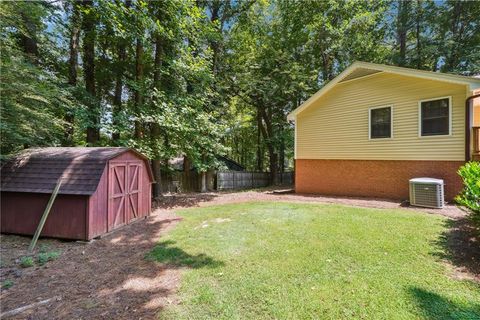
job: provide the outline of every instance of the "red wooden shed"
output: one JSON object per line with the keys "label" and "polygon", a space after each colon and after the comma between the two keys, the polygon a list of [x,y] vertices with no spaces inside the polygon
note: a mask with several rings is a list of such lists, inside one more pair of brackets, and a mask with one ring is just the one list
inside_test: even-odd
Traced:
{"label": "red wooden shed", "polygon": [[27,149],[3,166],[1,170],[1,232],[29,235],[33,235],[58,179],[62,178],[62,184],[41,234],[45,236],[72,239],[90,240],[132,221],[149,215],[151,211],[151,185],[153,178],[148,159],[140,153],[128,148],[97,147],[99,148],[82,147],[62,148],[50,147]]}

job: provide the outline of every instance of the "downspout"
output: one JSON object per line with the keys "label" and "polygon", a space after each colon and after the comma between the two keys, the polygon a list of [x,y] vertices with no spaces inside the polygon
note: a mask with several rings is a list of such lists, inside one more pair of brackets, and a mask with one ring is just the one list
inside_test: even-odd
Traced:
{"label": "downspout", "polygon": [[480,94],[476,94],[467,98],[465,102],[465,160],[466,162],[470,161],[471,154],[470,153],[470,145],[471,125],[470,127],[471,117],[470,102],[474,99],[480,97]]}

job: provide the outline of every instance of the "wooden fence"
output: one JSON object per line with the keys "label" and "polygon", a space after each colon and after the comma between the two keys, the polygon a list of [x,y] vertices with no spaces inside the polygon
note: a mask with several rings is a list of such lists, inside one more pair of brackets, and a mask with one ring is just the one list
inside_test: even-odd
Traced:
{"label": "wooden fence", "polygon": [[[217,172],[217,180],[216,182],[217,190],[244,189],[254,188],[265,187],[270,185],[270,174],[267,172]],[[289,185],[293,184],[293,172],[286,172],[282,174],[277,174],[277,180],[279,184],[284,185]]]}
{"label": "wooden fence", "polygon": [[[190,171],[188,176],[183,172],[162,172],[161,181],[161,189],[162,193],[176,193],[195,192],[199,192],[201,189],[201,174],[194,171]],[[211,191],[215,188],[214,182],[215,178],[215,172],[207,172],[207,189]]]}
{"label": "wooden fence", "polygon": [[[207,172],[207,189],[211,191],[216,190],[227,190],[244,189],[266,187],[270,185],[270,174],[267,172],[255,172],[230,171],[226,172]],[[191,171],[188,176],[183,172],[162,172],[161,181],[161,189],[162,193],[169,193],[199,192],[201,189],[201,176],[198,172]],[[282,174],[277,174],[277,180],[280,185],[293,185],[293,172],[286,172]]]}

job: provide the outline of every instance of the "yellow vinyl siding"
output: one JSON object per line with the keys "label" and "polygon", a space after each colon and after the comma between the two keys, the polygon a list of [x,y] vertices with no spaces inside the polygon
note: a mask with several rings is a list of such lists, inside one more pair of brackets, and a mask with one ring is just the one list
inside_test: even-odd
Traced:
{"label": "yellow vinyl siding", "polygon": [[[464,160],[464,104],[467,94],[467,85],[452,84],[438,81],[422,79],[383,72],[366,78],[338,84],[306,110],[298,114],[296,120],[296,159],[307,159],[414,160]],[[419,137],[419,101],[438,97],[452,97],[452,131],[450,136]],[[387,105],[393,105],[393,139],[369,140],[369,108]]]}

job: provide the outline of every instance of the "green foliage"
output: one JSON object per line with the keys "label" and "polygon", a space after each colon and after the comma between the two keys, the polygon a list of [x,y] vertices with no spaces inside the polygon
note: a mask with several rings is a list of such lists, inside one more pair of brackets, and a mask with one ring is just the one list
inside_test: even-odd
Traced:
{"label": "green foliage", "polygon": [[[186,155],[198,170],[204,171],[217,165],[216,155],[227,155],[245,165],[249,170],[282,169],[293,164],[293,126],[286,121],[287,114],[356,60],[403,65],[421,69],[468,74],[479,73],[479,7],[474,1],[338,1],[334,0],[316,1],[271,0],[254,1],[218,0],[196,1],[93,0],[91,6],[74,1],[65,1],[58,5],[43,1],[2,2],[0,6],[0,42],[1,48],[0,111],[1,157],[31,146],[86,145],[86,128],[99,130],[100,140],[87,143],[102,146],[133,146],[167,167],[167,158]],[[94,42],[93,74],[85,75],[85,43]],[[80,31],[75,55],[71,45],[75,29]],[[401,53],[399,41],[403,36],[405,50]],[[87,28],[86,20],[94,25]],[[86,90],[87,76],[90,89]]]}
{"label": "green foliage", "polygon": [[432,12],[437,22],[432,24],[436,30],[435,37],[437,48],[444,59],[444,63],[441,68],[443,72],[454,72],[472,75],[480,73],[480,25],[479,21],[480,11],[480,5],[474,1],[456,1],[448,0],[437,8]]}
{"label": "green foliage", "polygon": [[45,252],[41,252],[38,254],[37,261],[39,265],[43,265],[48,262],[56,260],[60,255],[60,252],[58,251],[47,251]]}
{"label": "green foliage", "polygon": [[[59,145],[63,139],[64,129],[63,115],[66,109],[77,103],[72,95],[71,89],[66,86],[63,78],[49,68],[49,59],[51,54],[44,53],[51,44],[45,38],[31,34],[31,29],[45,32],[44,20],[51,13],[51,9],[37,2],[23,2],[18,4],[12,3],[2,3],[0,14],[0,24],[3,31],[0,34],[1,55],[0,66],[2,73],[0,80],[0,102],[1,106],[0,115],[0,133],[2,137],[0,148],[2,157],[26,147],[36,146]],[[37,38],[38,56],[24,53],[18,40],[19,37]],[[29,12],[29,20],[25,18],[24,12]]]}
{"label": "green foliage", "polygon": [[11,43],[2,42],[1,65],[2,72],[1,83],[1,109],[0,128],[2,137],[1,150],[2,155],[8,154],[25,147],[32,146],[59,145],[63,136],[63,122],[61,116],[63,108],[71,103],[70,93],[53,77],[24,59]]}
{"label": "green foliage", "polygon": [[464,184],[464,188],[460,194],[455,198],[456,201],[472,210],[472,217],[480,227],[480,162],[476,161],[472,161],[467,163],[459,169],[458,173],[462,179]]}
{"label": "green foliage", "polygon": [[20,266],[23,268],[28,268],[33,266],[34,265],[34,261],[33,257],[29,256],[25,256],[20,258]]}
{"label": "green foliage", "polygon": [[7,289],[11,288],[14,284],[13,280],[9,279],[6,279],[8,280],[3,281],[1,288],[3,289]]}

